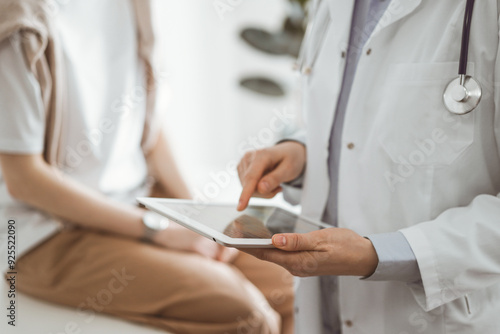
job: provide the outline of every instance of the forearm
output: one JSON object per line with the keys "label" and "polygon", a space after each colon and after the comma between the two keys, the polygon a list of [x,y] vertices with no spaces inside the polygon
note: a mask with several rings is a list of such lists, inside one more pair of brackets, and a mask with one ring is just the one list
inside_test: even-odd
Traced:
{"label": "forearm", "polygon": [[7,157],[1,155],[2,168],[11,194],[17,199],[41,210],[68,221],[85,227],[98,229],[131,237],[141,237],[143,232],[142,219],[142,210],[136,207],[119,203],[107,198],[101,194],[65,176],[57,170],[46,164],[41,157],[33,157],[30,162],[26,162],[27,157],[11,155]]}
{"label": "forearm", "polygon": [[151,173],[160,184],[169,197],[187,199],[191,198],[190,192],[178,168],[171,150],[166,140],[164,133],[160,133],[160,134],[157,142],[147,157],[148,164]]}

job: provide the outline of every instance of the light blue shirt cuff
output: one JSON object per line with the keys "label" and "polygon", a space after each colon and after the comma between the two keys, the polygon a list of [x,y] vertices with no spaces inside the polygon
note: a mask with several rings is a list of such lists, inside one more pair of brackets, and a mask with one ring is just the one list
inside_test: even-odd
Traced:
{"label": "light blue shirt cuff", "polygon": [[421,276],[416,257],[413,252],[410,245],[404,235],[400,231],[396,232],[377,234],[366,236],[372,243],[378,255],[379,262],[375,272],[371,276],[363,278],[364,280],[375,281],[399,281],[407,283],[416,283],[421,281]]}

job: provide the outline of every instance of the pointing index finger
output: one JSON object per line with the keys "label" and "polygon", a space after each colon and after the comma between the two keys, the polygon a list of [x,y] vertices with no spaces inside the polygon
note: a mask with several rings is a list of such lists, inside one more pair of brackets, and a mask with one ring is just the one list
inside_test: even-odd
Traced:
{"label": "pointing index finger", "polygon": [[246,175],[242,178],[241,182],[243,187],[242,191],[237,208],[238,212],[244,210],[248,205],[250,199],[257,189],[258,182],[260,181],[265,170],[265,163],[258,163],[252,162],[248,167]]}
{"label": "pointing index finger", "polygon": [[237,208],[238,211],[241,211],[245,209],[248,205],[250,199],[253,193],[255,192],[258,181],[258,179],[250,179],[250,180],[246,182],[243,185],[242,193],[241,193],[239,201]]}

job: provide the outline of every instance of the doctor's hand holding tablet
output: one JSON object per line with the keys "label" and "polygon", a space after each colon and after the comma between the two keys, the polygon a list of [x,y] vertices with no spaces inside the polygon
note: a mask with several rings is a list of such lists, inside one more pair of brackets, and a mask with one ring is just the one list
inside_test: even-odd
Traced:
{"label": "doctor's hand holding tablet", "polygon": [[[273,235],[272,242],[277,249],[267,249],[245,248],[244,251],[261,259],[273,262],[284,267],[294,275],[300,276],[338,275],[369,276],[375,271],[378,263],[378,257],[371,241],[348,229],[338,228],[327,228],[307,233],[286,233]],[[301,176],[306,166],[306,149],[300,142],[286,141],[275,146],[256,151],[248,152],[242,159],[238,167],[239,176],[243,187],[238,206],[238,210],[243,210],[247,207],[251,196],[271,198],[281,191],[281,184],[295,180]]]}
{"label": "doctor's hand holding tablet", "polygon": [[237,209],[233,204],[199,203],[188,200],[148,198],[138,198],[138,201],[153,211],[169,218],[172,223],[167,233],[157,233],[155,243],[165,244],[176,249],[193,251],[205,256],[225,262],[230,261],[235,247],[261,259],[276,263],[297,276],[339,275],[368,276],[374,272],[378,263],[378,258],[371,242],[348,229],[333,228],[329,225],[295,214],[283,208],[269,204],[249,205],[250,196],[271,198],[282,190],[281,184],[292,181],[300,177],[305,169],[305,146],[295,141],[285,141],[273,147],[247,153],[239,164],[238,169],[243,189]]}

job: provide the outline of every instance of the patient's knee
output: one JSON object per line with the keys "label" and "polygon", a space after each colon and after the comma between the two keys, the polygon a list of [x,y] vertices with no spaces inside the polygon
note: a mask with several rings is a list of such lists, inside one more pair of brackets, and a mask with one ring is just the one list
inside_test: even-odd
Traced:
{"label": "patient's knee", "polygon": [[220,333],[243,334],[251,334],[255,333],[264,334],[276,334],[280,333],[281,327],[281,317],[268,303],[266,299],[256,287],[247,282],[238,286],[228,286],[222,282],[216,287],[212,285],[204,287],[199,286],[193,293],[192,298],[186,297],[172,309],[168,313],[167,317],[182,318],[187,321],[191,320],[200,323],[212,324],[217,328],[221,329]]}
{"label": "patient's knee", "polygon": [[281,319],[271,307],[267,312],[259,309],[255,309],[246,317],[239,317],[235,325],[235,333],[240,334],[250,333],[269,334],[276,334],[280,333],[281,329]]}

